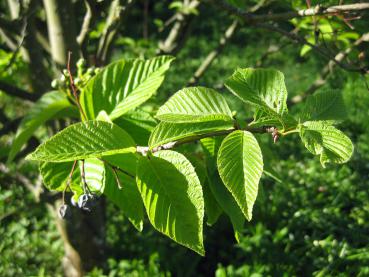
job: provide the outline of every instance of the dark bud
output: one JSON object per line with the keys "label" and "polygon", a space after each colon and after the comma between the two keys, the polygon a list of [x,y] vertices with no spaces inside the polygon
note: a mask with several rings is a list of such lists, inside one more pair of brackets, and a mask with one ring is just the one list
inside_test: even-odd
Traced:
{"label": "dark bud", "polygon": [[70,217],[71,216],[71,212],[68,206],[69,205],[64,204],[59,207],[58,214],[61,219],[65,219]]}

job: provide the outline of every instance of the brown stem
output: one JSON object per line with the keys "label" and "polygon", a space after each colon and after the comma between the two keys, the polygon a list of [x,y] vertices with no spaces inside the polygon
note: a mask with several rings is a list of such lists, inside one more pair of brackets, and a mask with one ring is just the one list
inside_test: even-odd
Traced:
{"label": "brown stem", "polygon": [[72,52],[68,52],[68,57],[67,68],[70,80],[70,84],[73,94],[75,101],[82,116],[84,121],[88,120],[80,104],[79,98],[77,93],[77,89],[75,85],[73,77],[71,71],[70,67],[71,57]]}

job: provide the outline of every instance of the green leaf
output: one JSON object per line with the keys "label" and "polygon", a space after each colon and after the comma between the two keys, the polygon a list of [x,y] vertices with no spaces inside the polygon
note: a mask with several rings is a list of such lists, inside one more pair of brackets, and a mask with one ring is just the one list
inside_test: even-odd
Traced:
{"label": "green leaf", "polygon": [[122,187],[119,188],[113,172],[110,166],[106,166],[106,180],[104,193],[110,201],[111,201],[120,208],[121,208],[130,221],[138,231],[142,231],[143,227],[143,221],[144,217],[143,206],[142,200],[136,184],[134,178],[124,174],[118,170],[116,172]]}
{"label": "green leaf", "polygon": [[201,138],[202,135],[210,133],[218,132],[222,132],[233,128],[233,123],[225,121],[208,121],[210,122],[188,123],[180,123],[160,122],[153,131],[150,137],[149,141],[149,145],[150,149],[154,148],[169,142],[180,141],[184,141],[187,139],[192,139],[195,137]]}
{"label": "green leaf", "polygon": [[[64,190],[71,171],[73,166],[73,162],[56,163],[44,162],[39,163],[39,170],[43,180],[43,182],[46,188],[52,191],[62,191]],[[73,173],[71,182],[71,186],[80,186],[81,182],[80,170],[77,164]]]}
{"label": "green leaf", "polygon": [[55,162],[63,162],[91,158],[96,158],[104,156],[122,153],[131,153],[135,152],[135,144],[131,137],[121,128],[114,124],[102,121],[88,121],[71,125],[60,132],[39,146],[34,152],[27,156],[27,160],[33,160]]}
{"label": "green leaf", "polygon": [[[201,144],[205,154],[208,176],[208,185],[211,193],[221,208],[227,215],[230,219],[235,233],[235,237],[238,242],[244,226],[245,218],[240,208],[231,194],[226,188],[219,176],[216,165],[216,158],[221,144],[224,138],[222,137],[214,137],[212,138],[206,138],[201,140]],[[204,188],[204,199],[208,192]]]}
{"label": "green leaf", "polygon": [[316,155],[320,155],[320,162],[324,168],[326,163],[337,163],[339,164],[347,162],[353,154],[354,147],[350,139],[342,132],[326,122],[320,121],[308,121],[303,123],[300,127],[300,136],[305,146],[312,154]]}
{"label": "green leaf", "polygon": [[212,121],[216,121],[220,120],[232,122],[233,121],[231,112],[224,97],[215,91],[215,90],[203,87],[191,87],[189,88],[184,88],[173,95],[164,105],[160,107],[156,116],[159,120],[168,122],[181,123],[187,122],[188,123]]}
{"label": "green leaf", "polygon": [[218,155],[217,163],[220,176],[228,190],[229,190],[244,214],[249,221],[252,219],[252,209],[258,193],[258,184],[263,171],[263,160],[261,150],[257,141],[253,135],[250,132],[238,130],[228,135],[223,141],[219,150]]}
{"label": "green leaf", "polygon": [[249,125],[254,127],[265,126],[274,126],[280,129],[285,130],[295,129],[297,127],[298,123],[292,116],[286,113],[282,115],[280,115],[271,110],[268,110],[264,108],[257,108],[256,112],[255,112],[253,121]]}
{"label": "green leaf", "polygon": [[80,97],[81,106],[85,112],[88,119],[95,119],[100,110],[105,110],[112,120],[117,118],[140,105],[154,95],[164,79],[164,75],[174,58],[169,56],[160,56],[147,60],[122,60],[111,64],[104,69],[91,79],[83,90]]}
{"label": "green leaf", "polygon": [[200,182],[192,165],[182,154],[172,151],[158,151],[149,159],[145,157],[140,157],[137,170],[137,184],[143,200],[150,222],[157,230],[171,238],[178,243],[183,245],[193,250],[201,255],[205,254],[203,243],[203,233],[204,201]]}
{"label": "green leaf", "polygon": [[210,189],[207,175],[207,170],[203,160],[202,160],[194,154],[192,155],[185,155],[194,167],[197,175],[199,178],[202,187],[204,199],[205,212],[207,219],[207,223],[210,227],[217,221],[219,217],[222,213],[222,210],[215,199]]}
{"label": "green leaf", "polygon": [[338,90],[323,90],[319,92],[312,95],[307,98],[305,104],[304,109],[302,113],[301,120],[305,121],[334,120],[332,121],[346,119],[347,115],[345,104],[342,97],[342,93]]}
{"label": "green leaf", "polygon": [[258,69],[248,68],[244,69],[238,68],[233,74],[233,75],[226,80],[225,85],[231,92],[245,102],[258,106],[267,110],[271,110],[280,115],[287,112],[287,90],[285,86],[283,73],[279,71],[271,69]]}
{"label": "green leaf", "polygon": [[[98,195],[103,193],[105,188],[105,166],[103,161],[99,159],[95,158],[89,158],[91,159],[86,159],[84,162],[84,167],[85,177],[86,183],[90,191],[98,194]],[[80,166],[80,171],[82,171],[82,167],[83,163],[81,161]]]}
{"label": "green leaf", "polygon": [[218,137],[211,137],[205,138],[200,141],[205,155],[207,167],[208,174],[211,175],[217,170],[216,159],[219,148],[224,138],[225,137],[221,137],[217,136]]}
{"label": "green leaf", "polygon": [[16,155],[36,130],[48,120],[52,118],[60,112],[67,108],[71,106],[66,96],[58,91],[53,91],[44,94],[33,106],[27,113],[21,122],[17,131],[16,136],[12,144],[10,152],[8,158],[8,162],[12,161]]}
{"label": "green leaf", "polygon": [[135,110],[124,115],[124,117],[121,117],[115,120],[114,122],[129,133],[137,144],[142,145],[147,145],[150,135],[157,123],[156,118],[152,117],[150,113],[139,110]]}
{"label": "green leaf", "polygon": [[217,202],[225,213],[228,215],[232,224],[237,242],[239,242],[239,237],[242,232],[245,222],[245,218],[240,208],[237,204],[234,198],[231,194],[226,188],[219,176],[218,172],[215,172],[211,175],[209,175],[209,184],[210,190],[214,196]]}

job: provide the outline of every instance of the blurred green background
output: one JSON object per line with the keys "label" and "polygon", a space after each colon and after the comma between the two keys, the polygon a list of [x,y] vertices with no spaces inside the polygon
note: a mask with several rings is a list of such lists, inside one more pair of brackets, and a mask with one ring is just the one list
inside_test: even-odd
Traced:
{"label": "blurred green background", "polygon": [[[94,213],[87,215],[75,214],[69,234],[70,241],[84,237],[85,252],[92,251],[83,261],[86,265],[85,276],[342,276],[369,276],[369,94],[364,76],[334,66],[326,78],[324,89],[338,89],[342,91],[349,117],[338,126],[351,138],[355,146],[354,157],[346,164],[322,168],[318,158],[311,155],[298,140],[298,135],[280,139],[276,145],[270,144],[273,154],[273,168],[280,181],[263,175],[252,221],[246,224],[239,245],[235,240],[230,222],[223,215],[212,228],[206,226],[204,231],[206,256],[201,257],[158,233],[146,222],[142,233],[138,233],[114,204],[102,200],[103,218],[96,234],[86,233],[80,225],[89,224],[98,216]],[[0,276],[63,276],[63,257],[66,248],[48,203],[41,196],[39,202],[21,180],[24,175],[34,184],[39,183],[37,166],[20,158],[0,172]],[[243,24],[239,26],[212,64],[199,80],[198,84],[214,88],[229,95],[221,84],[238,67],[271,67],[284,72],[290,99],[305,92],[318,77],[328,60],[312,51],[277,34]],[[219,40],[234,18],[208,1],[204,1],[192,13],[191,25],[184,44],[175,54],[176,58],[156,98],[150,101],[150,105],[160,105],[173,93],[185,86],[208,54],[219,46]],[[158,43],[166,37],[168,31],[159,32],[167,19],[178,12],[178,1],[135,1],[118,32],[109,61],[125,58],[152,57],[157,53]],[[353,47],[354,41],[369,30],[368,15],[364,13],[361,18],[350,22],[352,29],[339,17],[320,18],[316,24],[312,17],[279,23],[281,28],[289,31],[297,28],[300,35],[313,41],[316,28],[323,30],[319,42],[334,53]],[[27,89],[32,70],[20,51],[14,55],[2,38],[0,50],[0,80]],[[235,6],[249,8],[261,2],[267,2],[257,13],[280,12],[307,7],[305,1],[228,1]],[[0,91],[0,107],[7,120],[14,120],[27,113],[30,103]],[[103,11],[92,25],[86,50],[92,53],[104,27],[106,16]],[[5,133],[6,122],[1,121],[0,158],[3,167],[15,130]],[[45,15],[43,4],[40,0],[35,11],[37,28],[46,35]],[[82,23],[85,10],[83,1],[71,1],[79,27]],[[349,59],[354,62],[361,55],[368,59],[368,42],[350,52]],[[1,18],[10,19],[7,0],[0,3]],[[46,125],[34,135],[41,141],[50,136]],[[235,109],[243,109],[245,105],[230,96],[228,100]],[[111,1],[97,1],[98,8],[107,11]],[[336,4],[340,1],[312,1],[311,5],[320,4]],[[51,79],[61,76],[50,67]],[[290,105],[291,113],[298,112],[299,105]],[[250,114],[239,114],[246,118]],[[50,87],[50,81],[45,86]]]}

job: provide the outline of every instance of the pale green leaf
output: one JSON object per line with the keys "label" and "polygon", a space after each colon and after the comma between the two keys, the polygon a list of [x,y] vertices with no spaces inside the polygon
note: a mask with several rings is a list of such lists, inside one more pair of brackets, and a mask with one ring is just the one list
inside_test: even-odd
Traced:
{"label": "pale green leaf", "polygon": [[102,121],[88,121],[71,125],[55,135],[38,147],[34,152],[27,156],[27,159],[32,160],[55,162],[63,162],[81,159],[94,158],[122,153],[131,153],[135,152],[135,144],[131,137],[121,128],[114,124]]}
{"label": "pale green leaf", "polygon": [[353,154],[354,147],[350,139],[342,132],[326,122],[320,121],[308,121],[303,123],[300,127],[300,136],[305,146],[312,154],[316,155],[320,155],[320,162],[324,168],[326,163],[337,163],[339,164],[347,162]]}
{"label": "pale green leaf", "polygon": [[65,94],[61,93],[57,91],[53,91],[44,94],[32,107],[27,113],[21,122],[19,126],[8,157],[8,162],[12,161],[16,155],[22,147],[39,127],[43,125],[46,121],[52,118],[65,109],[71,106]]}
{"label": "pale green leaf", "polygon": [[345,104],[343,100],[341,91],[337,90],[323,90],[308,97],[305,102],[304,109],[301,116],[302,121],[322,120],[326,121],[333,120],[341,120],[347,117],[347,114]]}
{"label": "pale green leaf", "polygon": [[233,121],[232,114],[224,97],[213,89],[202,87],[192,87],[188,88],[184,88],[176,93],[162,106],[159,109],[156,116],[159,120],[169,122],[183,123],[186,122],[200,122],[221,120],[230,122]]}
{"label": "pale green leaf", "polygon": [[189,123],[178,123],[162,122],[157,125],[153,131],[150,137],[149,142],[149,146],[151,149],[159,146],[169,142],[180,141],[186,141],[186,139],[201,138],[202,135],[210,133],[221,133],[227,130],[231,130],[233,128],[233,123],[228,121],[207,121],[209,122]]}
{"label": "pale green leaf", "polygon": [[233,74],[233,75],[226,80],[225,85],[229,90],[243,101],[276,112],[278,115],[287,112],[287,90],[285,86],[283,73],[279,71],[271,69],[259,69],[247,68],[243,69],[239,68]]}
{"label": "pale green leaf", "polygon": [[253,135],[250,132],[238,130],[228,135],[223,141],[219,150],[218,155],[217,163],[220,176],[228,190],[229,190],[244,214],[249,221],[252,219],[252,209],[257,196],[259,181],[263,171],[263,160],[261,150],[257,141]]}
{"label": "pale green leaf", "polygon": [[105,110],[112,120],[117,118],[140,105],[154,95],[164,79],[164,75],[174,58],[169,56],[160,56],[147,60],[122,60],[111,64],[105,68],[89,81],[85,88],[82,91],[80,98],[81,105],[88,119],[95,119],[100,110]]}
{"label": "pale green leaf", "polygon": [[205,254],[203,243],[203,233],[204,201],[200,182],[192,165],[182,154],[172,151],[159,151],[149,158],[144,157],[140,157],[137,170],[137,184],[140,192],[151,224],[159,231],[181,244],[195,251],[201,255]]}
{"label": "pale green leaf", "polygon": [[[85,177],[86,183],[89,189],[89,191],[93,192],[99,195],[103,193],[104,192],[105,182],[105,166],[103,161],[99,159],[95,158],[89,158],[91,159],[86,159],[84,162],[84,167]],[[82,171],[82,168],[83,164],[81,161],[80,166],[80,171]]]}

